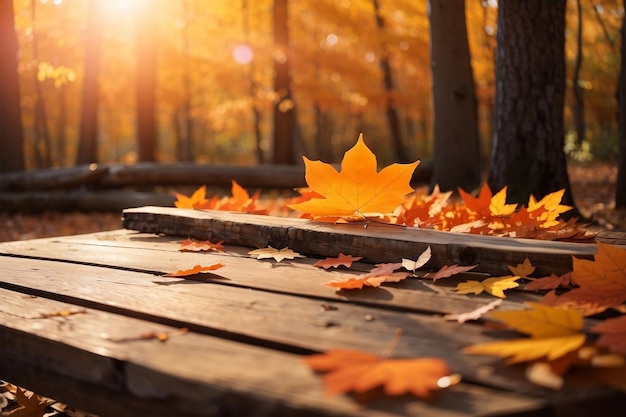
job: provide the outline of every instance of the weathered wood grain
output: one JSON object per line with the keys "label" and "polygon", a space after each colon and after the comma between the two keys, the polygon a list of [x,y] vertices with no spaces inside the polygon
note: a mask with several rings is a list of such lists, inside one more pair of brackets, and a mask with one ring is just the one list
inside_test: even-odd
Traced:
{"label": "weathered wood grain", "polygon": [[433,254],[426,267],[439,268],[444,265],[457,264],[465,265],[480,264],[475,270],[492,274],[509,273],[507,265],[516,265],[528,257],[535,266],[538,274],[560,274],[571,270],[571,256],[590,258],[597,250],[596,244],[588,244],[507,238],[446,232],[371,223],[367,228],[357,224],[329,224],[297,219],[260,216],[228,212],[188,210],[161,207],[142,207],[123,211],[123,224],[126,228],[143,232],[168,234],[201,239],[223,240],[228,244],[256,247],[272,246],[278,248],[287,247],[304,254],[318,256],[335,256],[341,252],[363,257],[370,263],[398,262],[403,258],[413,259],[430,245]]}

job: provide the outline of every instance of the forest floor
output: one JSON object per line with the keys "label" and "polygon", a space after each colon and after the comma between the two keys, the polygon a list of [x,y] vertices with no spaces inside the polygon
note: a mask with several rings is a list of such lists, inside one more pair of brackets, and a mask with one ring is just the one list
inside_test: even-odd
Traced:
{"label": "forest floor", "polygon": [[[615,185],[617,172],[617,166],[603,163],[574,164],[569,167],[570,180],[577,207],[582,215],[596,227],[611,231],[626,231],[626,210],[614,210]],[[74,212],[64,213],[48,212],[36,215],[28,215],[17,213],[8,213],[0,212],[0,241],[23,240],[36,238],[78,234],[118,229],[122,227],[121,218],[121,213],[90,213]]]}

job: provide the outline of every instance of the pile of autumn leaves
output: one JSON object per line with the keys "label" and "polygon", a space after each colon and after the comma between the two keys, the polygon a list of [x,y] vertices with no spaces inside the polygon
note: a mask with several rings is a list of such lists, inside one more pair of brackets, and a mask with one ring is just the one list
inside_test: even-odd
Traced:
{"label": "pile of autumn leaves", "polygon": [[[624,387],[626,338],[626,249],[598,243],[598,252],[593,260],[573,259],[573,271],[565,275],[531,278],[534,269],[528,260],[510,268],[513,275],[460,283],[455,290],[461,294],[486,292],[503,299],[504,290],[517,287],[520,279],[527,281],[526,290],[550,290],[540,303],[530,303],[526,311],[491,311],[484,317],[500,321],[508,328],[524,334],[528,337],[466,347],[464,353],[492,355],[508,358],[508,364],[528,362],[527,377],[535,383],[555,389],[562,387],[564,372],[575,366],[600,367],[607,372],[600,379]],[[329,164],[304,158],[308,188],[300,190],[300,196],[288,202],[285,206],[302,213],[301,217],[324,222],[378,222],[441,230],[523,238],[582,240],[591,237],[572,220],[567,222],[558,217],[572,208],[561,204],[563,189],[538,200],[531,196],[526,207],[506,203],[506,187],[495,194],[485,184],[476,198],[460,189],[461,202],[450,202],[451,193],[435,192],[429,195],[415,192],[408,183],[420,161],[409,164],[393,164],[378,171],[375,155],[366,146],[361,135],[354,147],[346,152],[339,171]],[[307,358],[306,362],[317,371],[326,373],[324,380],[330,393],[366,392],[380,385],[389,396],[410,392],[424,399],[432,391],[457,382],[445,363],[437,358],[391,360],[365,352],[335,350]],[[258,192],[251,197],[244,188],[233,182],[231,197],[206,199],[206,189],[202,187],[189,197],[177,193],[176,207],[184,208],[239,211],[247,213],[288,215],[284,206],[277,207],[260,201]],[[338,290],[349,290],[403,280],[408,274],[393,272],[402,267],[414,273],[429,260],[430,252],[428,248],[416,261],[405,260],[401,263],[376,265],[369,274],[326,284]],[[284,248],[279,250],[270,247],[251,251],[251,257],[272,257],[277,260],[302,256]],[[475,311],[448,318],[462,322],[481,318],[502,300],[497,300]],[[435,280],[474,268],[452,266],[423,276]],[[358,258],[341,254],[337,257],[318,262],[320,267],[347,265]],[[614,316],[584,331],[583,317],[609,312]],[[205,243],[188,240],[186,250],[218,250],[200,248]],[[190,271],[178,271],[170,276],[186,276]],[[207,267],[217,269],[223,265]]]}

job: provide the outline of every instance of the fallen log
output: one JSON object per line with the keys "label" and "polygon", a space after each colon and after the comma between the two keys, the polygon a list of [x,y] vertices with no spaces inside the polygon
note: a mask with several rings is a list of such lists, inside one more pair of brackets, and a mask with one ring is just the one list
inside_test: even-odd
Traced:
{"label": "fallen log", "polygon": [[22,171],[5,173],[0,175],[0,191],[28,191],[51,190],[66,190],[75,189],[87,185],[96,183],[109,173],[109,167],[105,165],[90,164],[66,168],[56,168]]}

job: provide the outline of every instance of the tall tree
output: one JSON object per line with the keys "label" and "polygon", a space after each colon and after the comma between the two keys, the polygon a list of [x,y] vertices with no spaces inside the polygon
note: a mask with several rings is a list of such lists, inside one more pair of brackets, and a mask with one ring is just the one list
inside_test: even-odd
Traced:
{"label": "tall tree", "polygon": [[565,84],[565,60],[564,56],[565,30],[565,12],[566,0],[509,0],[499,2],[496,59],[496,103],[494,135],[488,184],[495,191],[507,186],[509,201],[526,204],[531,194],[539,198],[565,187],[564,204],[573,205],[564,151],[564,124],[563,119]]}
{"label": "tall tree", "polygon": [[137,21],[136,32],[137,39],[136,46],[137,62],[136,77],[137,99],[137,123],[138,157],[139,161],[154,161],[156,153],[156,130],[155,107],[156,71],[155,16],[155,4],[151,1],[144,0],[136,2],[136,17]]}
{"label": "tall tree", "polygon": [[98,161],[98,146],[97,142],[98,128],[98,100],[99,94],[98,77],[100,70],[100,65],[99,61],[102,38],[102,25],[101,14],[102,0],[90,0],[85,46],[84,67],[84,75],[82,99],[82,112],[79,131],[79,140],[76,161],[77,164],[88,164]]}
{"label": "tall tree", "polygon": [[[626,208],[626,15],[624,15],[622,21],[621,38],[622,36],[621,53],[621,64],[618,91],[619,109],[618,163],[618,170],[616,186],[615,202],[615,206],[619,208]],[[624,6],[626,9],[626,0],[624,0]]]}
{"label": "tall tree", "polygon": [[274,117],[273,148],[273,164],[296,164],[296,144],[298,132],[295,102],[292,96],[290,71],[288,21],[288,0],[274,0],[273,13],[274,59],[274,89],[278,96],[274,104],[273,113]]}
{"label": "tall tree", "polygon": [[[383,87],[387,96],[386,101],[386,115],[392,141],[392,146],[394,153],[394,159],[401,162],[409,162],[415,159],[410,156],[405,154],[399,118],[394,97],[395,90],[389,55],[387,49],[386,42],[383,41],[381,46],[382,52],[379,63],[383,74]],[[380,33],[386,32],[386,24],[380,9],[380,5],[378,0],[372,0],[377,28]]]}
{"label": "tall tree", "polygon": [[18,70],[18,43],[15,31],[13,1],[0,1],[0,80],[2,80],[2,86],[0,93],[0,172],[6,172],[24,169],[23,133],[21,120],[20,97]]}
{"label": "tall tree", "polygon": [[477,121],[477,102],[467,34],[465,12],[465,0],[429,0],[430,32],[434,114],[434,160],[432,186],[438,184],[442,190],[455,190],[459,187],[469,191],[480,185],[481,177],[479,140]]}
{"label": "tall tree", "polygon": [[573,116],[577,142],[580,144],[585,140],[585,118],[583,92],[580,76],[583,62],[583,19],[582,0],[576,0],[577,12],[576,52],[572,80],[572,84],[574,100],[572,112]]}

